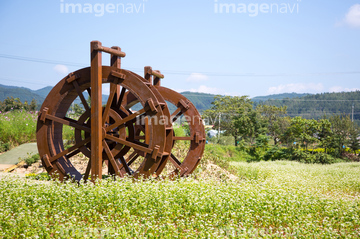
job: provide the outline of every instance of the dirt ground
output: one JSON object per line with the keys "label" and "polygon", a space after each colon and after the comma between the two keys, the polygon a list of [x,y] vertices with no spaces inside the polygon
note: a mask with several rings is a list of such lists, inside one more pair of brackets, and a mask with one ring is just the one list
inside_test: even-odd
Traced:
{"label": "dirt ground", "polygon": [[[234,181],[238,180],[238,177],[230,173],[217,165],[210,162],[205,163],[199,171],[195,176],[196,178],[201,179],[205,179],[222,180],[220,181],[229,180]],[[25,166],[17,168],[10,173],[10,174],[19,176],[24,177],[28,174],[34,173],[35,174],[46,172],[45,168],[42,166],[41,162],[37,162],[29,166],[25,165]],[[73,165],[82,173],[84,173],[86,169],[88,162],[86,158],[78,157],[74,157],[72,160]],[[174,168],[168,164],[162,175],[166,175],[166,172],[171,172]],[[107,167],[104,163],[103,172],[107,172]]]}

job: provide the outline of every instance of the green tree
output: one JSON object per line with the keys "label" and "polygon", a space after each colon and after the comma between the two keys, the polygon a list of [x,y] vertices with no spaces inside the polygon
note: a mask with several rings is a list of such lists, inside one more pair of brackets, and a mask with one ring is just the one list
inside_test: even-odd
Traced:
{"label": "green tree", "polygon": [[72,104],[71,108],[70,106],[71,114],[72,115],[78,116],[81,115],[86,111],[78,104]]}
{"label": "green tree", "polygon": [[240,136],[244,139],[245,139],[249,140],[251,144],[253,144],[255,139],[260,135],[264,135],[267,131],[266,124],[265,120],[262,119],[256,110],[253,109],[253,107],[243,107],[238,109],[235,119],[234,123]]}
{"label": "green tree", "polygon": [[27,101],[24,102],[23,106],[24,110],[29,111],[35,111],[37,107],[37,104],[35,99],[32,99],[32,100],[29,105]]}
{"label": "green tree", "polygon": [[349,134],[349,138],[348,147],[352,150],[355,155],[356,153],[356,151],[360,149],[359,134],[359,128],[354,125],[353,126],[350,130]]}
{"label": "green tree", "polygon": [[286,106],[282,107],[278,107],[269,105],[257,105],[256,109],[264,119],[266,121],[269,135],[273,140],[275,145],[280,141],[280,136],[284,134],[289,125],[289,118],[284,117],[287,112],[287,108]]}
{"label": "green tree", "polygon": [[347,144],[349,135],[350,135],[350,131],[353,124],[349,116],[347,115],[334,115],[329,118],[330,123],[331,122],[333,134],[332,139],[331,145],[337,152],[336,151],[337,156],[339,156],[343,153],[344,149],[344,146]]}
{"label": "green tree", "polygon": [[27,101],[26,101],[23,103],[21,102],[19,98],[9,97],[7,97],[2,103],[0,100],[0,110],[1,112],[5,112],[13,110],[19,110],[23,109],[27,111],[35,111],[37,106],[36,101],[34,98],[29,105]]}
{"label": "green tree", "polygon": [[235,145],[237,145],[237,142],[240,135],[239,128],[235,126],[235,120],[240,109],[245,109],[242,111],[246,112],[250,109],[252,109],[252,103],[248,96],[224,96],[216,95],[210,109],[206,110],[203,114],[204,118],[208,120],[210,124],[213,124],[215,129],[219,129],[219,116],[220,118],[220,130],[224,132],[225,135],[231,135],[234,139]]}
{"label": "green tree", "polygon": [[299,142],[301,146],[306,148],[311,144],[315,143],[318,139],[317,140],[317,135],[319,127],[319,125],[317,121],[313,119],[312,120],[308,120],[301,117],[296,117],[291,119],[290,125],[283,137],[284,141],[285,141],[289,144],[292,144],[294,142]]}
{"label": "green tree", "polygon": [[1,111],[7,112],[8,111],[14,110],[18,110],[23,108],[23,105],[19,98],[9,97],[7,97],[3,102]]}
{"label": "green tree", "polygon": [[37,107],[37,103],[35,99],[32,99],[31,103],[30,101],[29,110],[31,111],[35,111]]}
{"label": "green tree", "polygon": [[333,134],[330,121],[328,119],[324,118],[325,119],[320,119],[318,123],[318,130],[319,128],[318,137],[320,142],[319,145],[325,149],[325,154],[327,151],[327,149],[331,147],[331,142]]}

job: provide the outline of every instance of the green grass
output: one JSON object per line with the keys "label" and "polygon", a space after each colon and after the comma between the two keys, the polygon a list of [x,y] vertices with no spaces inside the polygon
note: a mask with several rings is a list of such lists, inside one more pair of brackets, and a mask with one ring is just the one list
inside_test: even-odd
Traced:
{"label": "green grass", "polygon": [[[36,142],[36,133],[37,113],[16,110],[4,113],[0,113],[0,152],[3,152],[9,150],[14,147],[18,146],[22,144],[32,142]],[[63,137],[65,145],[73,143],[75,142],[74,128],[64,125],[63,130]]]}
{"label": "green grass", "polygon": [[332,197],[326,198],[320,197],[310,191],[275,183],[264,183],[260,180],[248,180],[220,183],[216,181],[206,181],[190,179],[181,179],[177,181],[145,181],[134,183],[130,180],[106,181],[96,184],[79,185],[71,183],[41,182],[27,179],[3,178],[0,182],[0,190],[2,194],[0,201],[0,238],[82,238],[87,237],[112,238],[208,238],[279,237],[318,238],[341,237],[356,238],[360,236],[360,209],[359,200],[348,200]]}
{"label": "green grass", "polygon": [[12,112],[0,113],[0,152],[5,151],[21,144],[31,142],[36,142],[36,127],[37,113],[31,113],[24,111],[10,111]]}
{"label": "green grass", "polygon": [[239,149],[241,148],[231,145],[225,145],[211,144],[207,144],[205,148],[205,151],[209,153],[211,155],[225,159],[229,161],[246,161],[246,158],[249,156],[243,151]]}
{"label": "green grass", "polygon": [[232,162],[229,164],[236,169],[236,174],[241,178],[248,180],[254,180],[261,184],[265,184],[271,187],[286,187],[298,190],[313,192],[321,196],[329,195],[337,197],[350,196],[360,197],[360,163],[340,163],[328,165],[312,164],[305,164],[291,161],[277,161],[273,162],[258,162],[254,163]]}

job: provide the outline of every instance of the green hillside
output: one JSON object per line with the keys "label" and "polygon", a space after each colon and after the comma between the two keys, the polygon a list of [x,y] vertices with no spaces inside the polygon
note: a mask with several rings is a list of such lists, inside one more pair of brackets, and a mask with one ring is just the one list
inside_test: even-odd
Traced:
{"label": "green hillside", "polygon": [[[21,102],[22,102],[26,101],[31,102],[32,99],[35,99],[40,108],[40,106],[43,102],[53,87],[52,86],[48,86],[37,90],[33,90],[23,87],[0,85],[0,101],[2,101],[8,97],[10,97],[19,98]],[[108,95],[103,95],[103,104],[106,104],[108,97]],[[81,101],[78,97],[74,102],[75,103],[80,105]],[[84,96],[87,100],[88,96],[87,91],[86,93],[85,91]]]}
{"label": "green hillside", "polygon": [[10,97],[19,98],[21,102],[25,102],[26,101],[31,102],[32,99],[34,99],[39,103],[44,101],[44,98],[30,90],[30,89],[22,87],[16,87],[10,86],[0,85],[0,101],[2,101],[8,97]]}
{"label": "green hillside", "polygon": [[251,99],[253,102],[265,101],[271,99],[275,99],[296,98],[303,97],[312,94],[307,93],[301,94],[296,93],[292,92],[294,93],[288,93],[276,94],[264,96],[260,96],[254,97]]}
{"label": "green hillside", "polygon": [[[190,92],[186,91],[188,92],[182,92],[181,94],[188,98],[196,107],[200,112],[210,108],[215,96],[214,94],[201,93],[195,92]],[[302,94],[294,93],[284,93],[282,94],[277,94],[265,96],[258,96],[251,99],[254,102],[267,101],[265,100],[274,99],[297,98],[307,96],[311,94],[306,93]]]}
{"label": "green hillside", "polygon": [[211,107],[211,103],[213,102],[215,95],[211,94],[194,92],[190,92],[186,91],[188,92],[182,92],[181,94],[183,95],[191,101],[195,106],[198,110],[200,112],[201,112]]}
{"label": "green hillside", "polygon": [[44,98],[44,100],[52,89],[54,87],[50,86],[48,86],[37,90],[32,91],[34,92],[34,93]]}
{"label": "green hillside", "polygon": [[[296,116],[302,116],[305,118],[318,118],[324,115],[324,114],[329,115],[342,113],[351,114],[353,103],[355,110],[354,116],[355,120],[360,120],[360,91],[354,92],[331,93],[313,94],[306,94],[288,93],[264,96],[260,96],[252,98],[255,106],[259,104],[265,104],[279,106],[288,106],[288,115],[293,117]],[[8,97],[20,98],[22,102],[26,101],[30,102],[34,98],[38,104],[41,104],[52,88],[51,85],[38,90],[32,90],[22,87],[0,85],[0,101],[2,101]],[[195,105],[199,112],[202,112],[211,107],[211,102],[213,102],[215,95],[211,94],[185,91],[181,93]],[[108,97],[107,95],[103,95],[103,104],[105,104]],[[171,111],[175,110],[175,106],[168,104]],[[82,102],[78,98],[75,103],[79,104]],[[84,95],[86,99],[88,96],[87,91]]]}
{"label": "green hillside", "polygon": [[292,99],[288,98],[279,100],[273,100],[261,101],[254,104],[264,104],[278,106],[287,106],[287,109],[289,116],[301,116],[305,118],[319,118],[326,114],[326,115],[339,114],[343,113],[351,115],[352,109],[353,104],[354,106],[354,120],[360,120],[360,91],[356,91],[354,92],[328,93],[324,93],[293,98]]}

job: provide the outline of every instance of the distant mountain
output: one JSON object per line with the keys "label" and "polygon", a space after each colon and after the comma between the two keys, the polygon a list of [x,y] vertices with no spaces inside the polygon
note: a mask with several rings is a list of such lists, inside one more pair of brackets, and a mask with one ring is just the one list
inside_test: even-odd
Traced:
{"label": "distant mountain", "polygon": [[264,96],[260,96],[254,97],[251,99],[253,102],[265,101],[271,99],[276,99],[276,100],[288,98],[297,98],[306,96],[312,94],[306,93],[302,94],[294,93],[284,93],[280,94],[276,94]]}
{"label": "distant mountain", "polygon": [[[216,95],[212,94],[194,92],[190,92],[186,91],[188,92],[182,92],[181,94],[188,98],[196,107],[200,112],[210,108],[213,101]],[[310,95],[312,95],[307,93],[303,94],[293,93],[284,93],[280,94],[276,94],[264,96],[258,96],[251,99],[254,103],[273,99],[274,100],[284,99],[287,98],[291,99],[292,98],[298,98]]]}
{"label": "distant mountain", "polygon": [[[254,103],[254,107],[259,104],[265,104],[277,106],[287,106],[288,115],[292,117],[297,116],[302,116],[305,118],[319,118],[325,114],[327,115],[345,113],[350,115],[352,111],[352,105],[354,105],[354,119],[360,121],[360,91],[354,92],[329,93],[315,94],[306,94],[288,93],[254,97],[252,100]],[[0,85],[0,101],[2,101],[8,97],[20,98],[22,102],[26,101],[30,102],[32,99],[36,99],[38,105],[40,106],[53,87],[49,86],[38,90],[32,90],[22,87]],[[211,94],[185,91],[181,93],[193,103],[200,113],[210,108],[215,96],[214,94]],[[103,104],[106,104],[109,95],[103,95]],[[174,111],[176,109],[175,105],[169,104],[170,111]],[[77,104],[82,104],[79,98],[73,102]],[[87,92],[84,92],[84,98],[88,98]],[[134,106],[132,110],[136,110],[140,107]]]}
{"label": "distant mountain", "polygon": [[274,105],[278,107],[283,106],[287,106],[288,115],[292,117],[299,116],[310,119],[317,119],[325,115],[330,116],[333,114],[346,114],[352,116],[352,107],[354,107],[354,121],[360,121],[360,91],[356,91],[354,92],[326,93],[317,94],[300,97],[292,98],[293,99],[288,98],[280,99],[281,100],[272,99],[265,101],[255,102],[255,105],[260,104]]}
{"label": "distant mountain", "polygon": [[8,86],[4,85],[0,85],[0,101],[2,101],[8,97],[10,97],[19,98],[21,102],[26,102],[24,101],[31,102],[33,98],[34,99],[38,102],[36,103],[43,102],[45,98],[35,93],[31,90],[27,88],[22,87]]}
{"label": "distant mountain", "polygon": [[44,98],[44,100],[52,89],[54,87],[50,86],[48,86],[37,90],[32,91],[34,92],[34,93]]}
{"label": "distant mountain", "polygon": [[5,88],[24,88],[22,87],[12,86],[4,85],[0,84],[0,87]]}
{"label": "distant mountain", "polygon": [[188,91],[180,93],[192,102],[199,112],[203,112],[205,110],[210,108],[211,106],[211,104],[214,100],[215,95],[213,94],[202,93],[196,92],[191,92]]}

